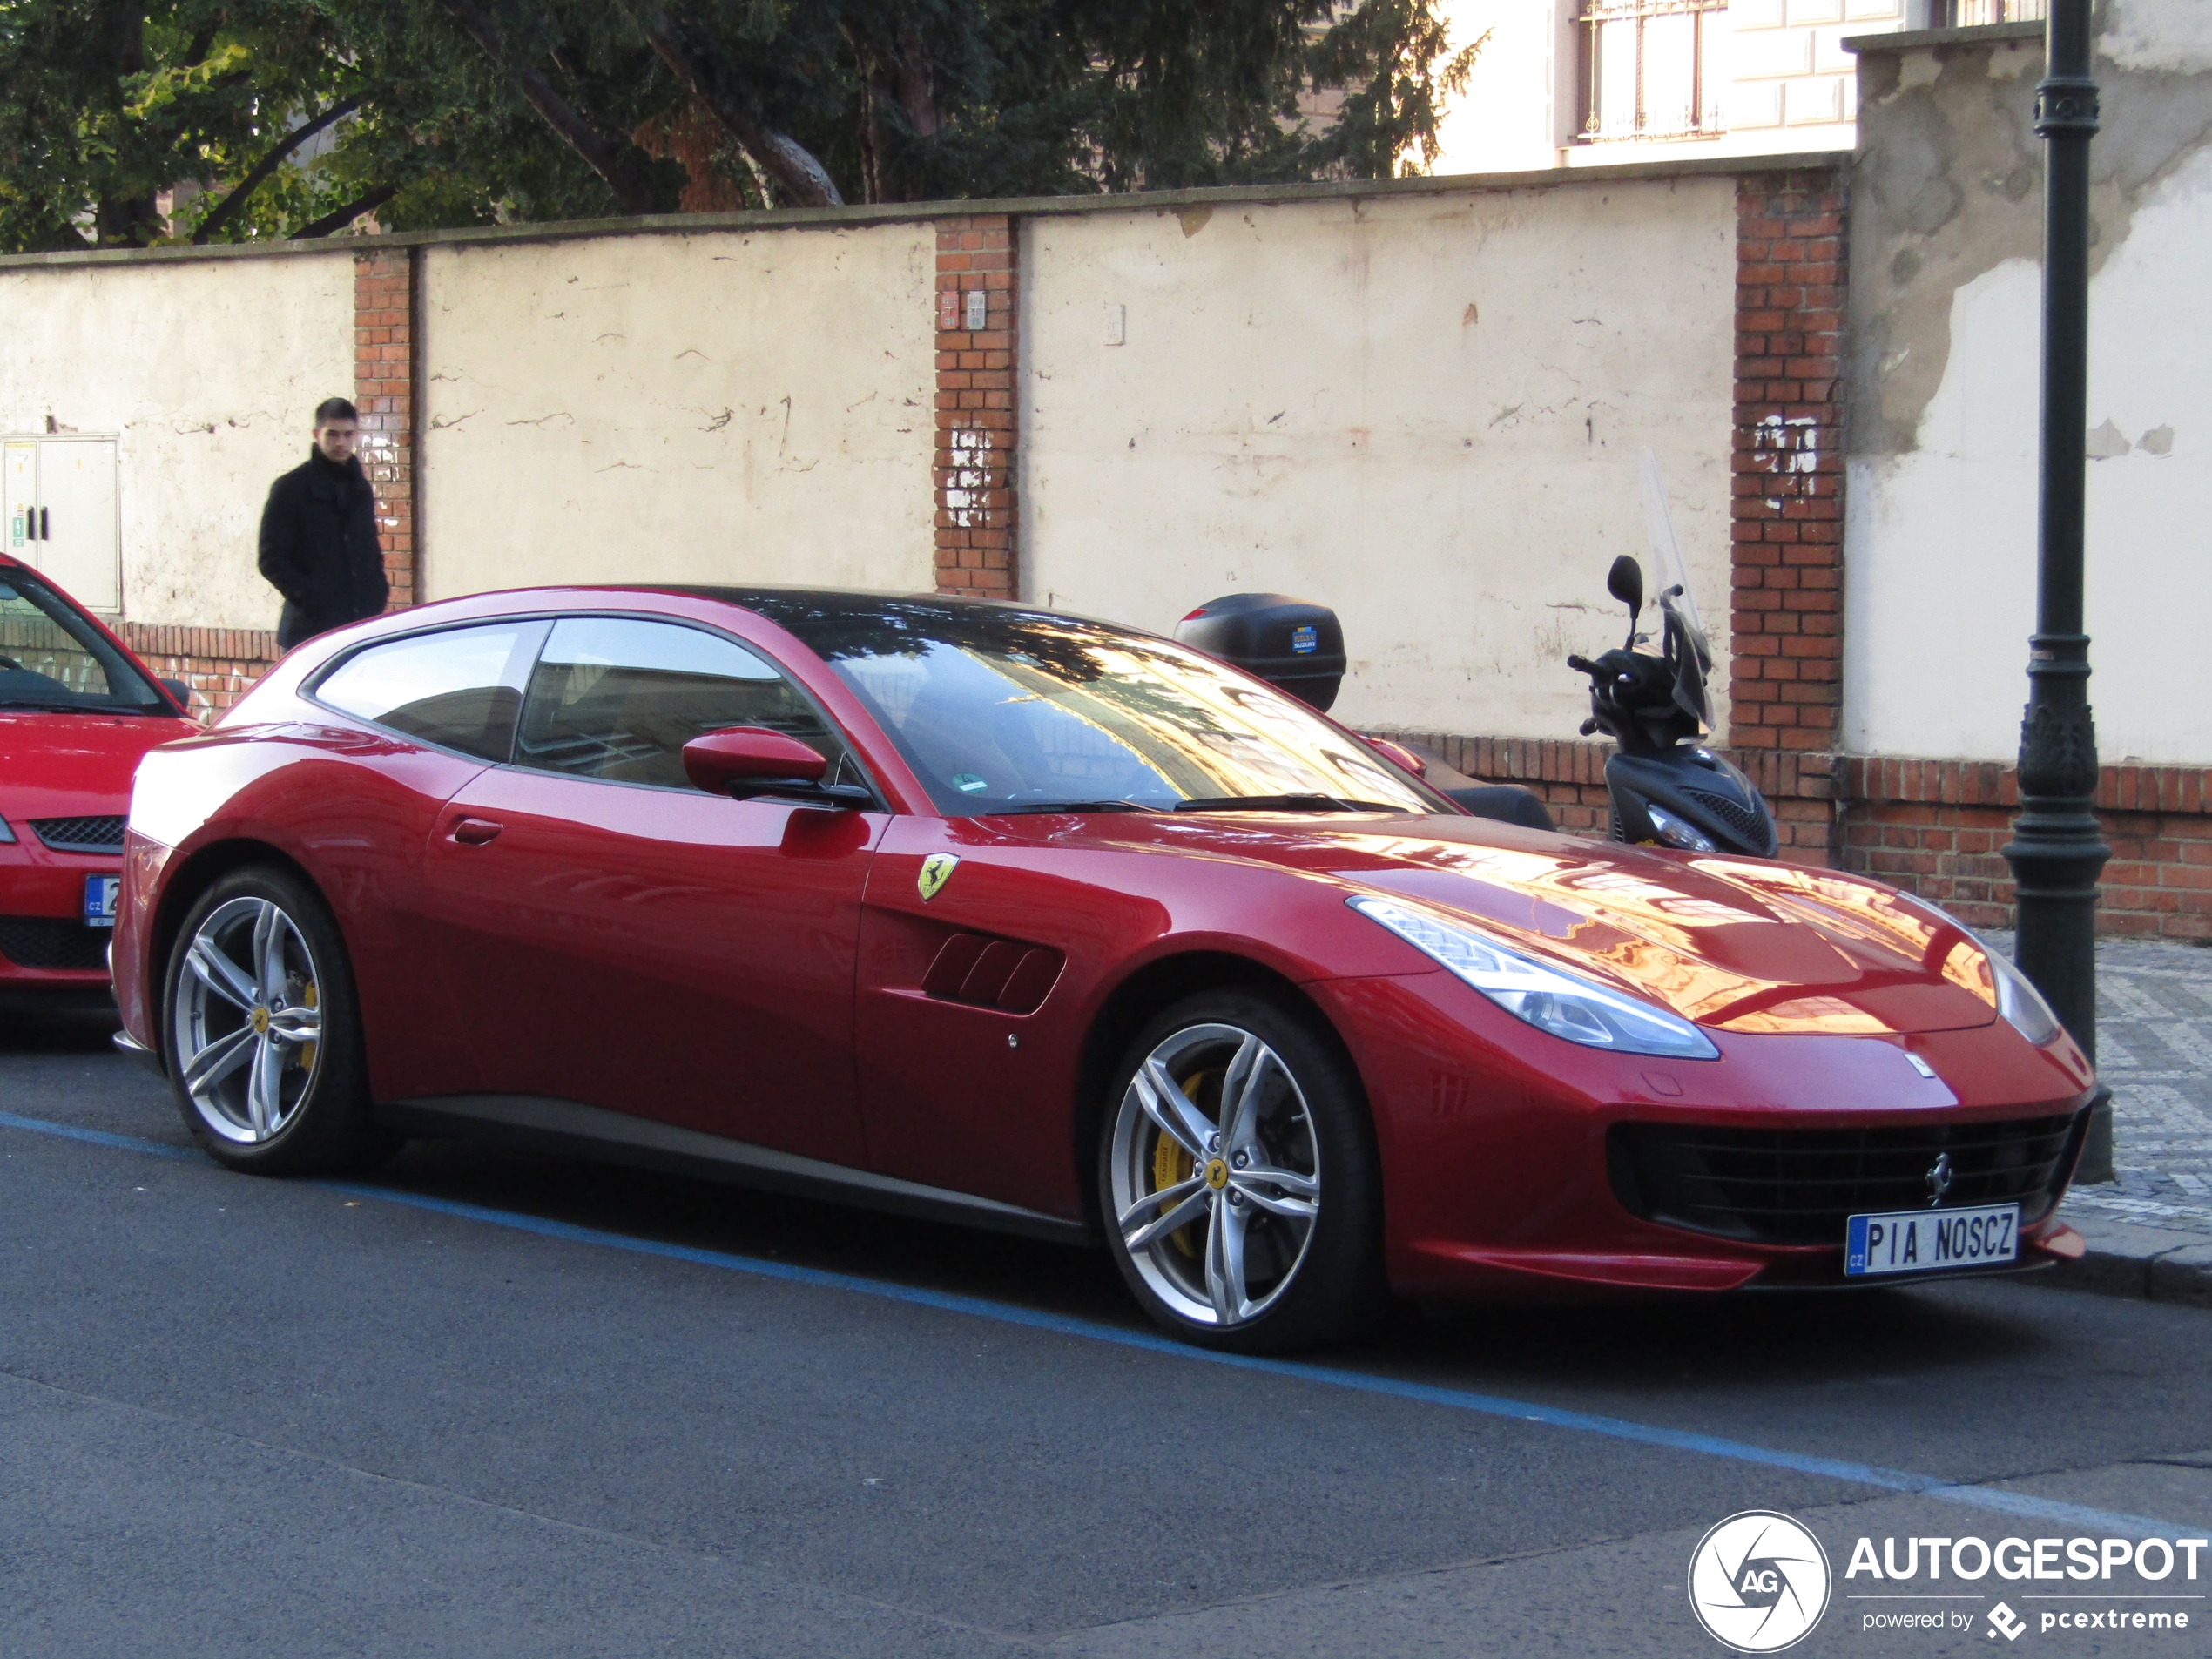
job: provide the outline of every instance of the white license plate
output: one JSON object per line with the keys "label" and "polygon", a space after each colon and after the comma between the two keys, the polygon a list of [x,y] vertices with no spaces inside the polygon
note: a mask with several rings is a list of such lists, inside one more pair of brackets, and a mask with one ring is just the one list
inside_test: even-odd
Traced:
{"label": "white license plate", "polygon": [[84,902],[84,919],[86,925],[92,927],[111,927],[115,924],[120,883],[119,877],[94,875],[86,878]]}
{"label": "white license plate", "polygon": [[1960,1269],[2018,1261],[2019,1205],[2000,1205],[1860,1215],[1848,1218],[1844,1273],[1855,1277]]}

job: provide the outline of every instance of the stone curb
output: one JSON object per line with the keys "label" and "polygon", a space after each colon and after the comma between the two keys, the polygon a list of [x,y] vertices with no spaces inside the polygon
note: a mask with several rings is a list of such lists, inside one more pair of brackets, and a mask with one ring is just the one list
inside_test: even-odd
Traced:
{"label": "stone curb", "polygon": [[2089,1249],[2077,1262],[2061,1262],[2048,1271],[2025,1276],[2020,1282],[2054,1288],[2212,1309],[2212,1239],[2201,1233],[2185,1232],[2102,1217],[2076,1210],[2067,1210],[2061,1217],[2083,1235]]}

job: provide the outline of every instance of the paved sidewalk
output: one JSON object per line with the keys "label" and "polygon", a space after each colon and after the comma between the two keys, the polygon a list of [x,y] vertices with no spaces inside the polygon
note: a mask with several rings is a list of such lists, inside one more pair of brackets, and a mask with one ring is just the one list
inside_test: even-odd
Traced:
{"label": "paved sidewalk", "polygon": [[[2048,1278],[2062,1285],[2212,1305],[2212,950],[2180,944],[2107,941],[2099,945],[2099,1071],[2114,1090],[2115,1183],[2076,1186],[2061,1212],[2089,1240],[2089,1258]],[[1998,935],[1991,942],[2009,950],[2011,940]]]}

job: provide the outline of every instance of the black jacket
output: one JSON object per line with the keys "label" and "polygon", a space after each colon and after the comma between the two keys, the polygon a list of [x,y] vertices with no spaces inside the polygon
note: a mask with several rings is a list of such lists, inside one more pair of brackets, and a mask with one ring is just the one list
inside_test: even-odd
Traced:
{"label": "black jacket", "polygon": [[286,599],[278,630],[279,644],[287,649],[316,634],[381,613],[389,593],[375,522],[374,495],[357,459],[336,465],[314,451],[306,463],[277,479],[271,489],[260,529],[259,569]]}

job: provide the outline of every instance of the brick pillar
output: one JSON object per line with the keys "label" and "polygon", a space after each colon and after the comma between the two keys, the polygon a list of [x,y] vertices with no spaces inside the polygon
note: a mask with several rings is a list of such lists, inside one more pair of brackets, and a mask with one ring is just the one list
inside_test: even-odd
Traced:
{"label": "brick pillar", "polygon": [[390,593],[389,609],[412,606],[420,598],[414,453],[416,254],[411,248],[356,254],[354,293],[355,401],[361,415],[361,460],[374,490]]}
{"label": "brick pillar", "polygon": [[1844,182],[1838,174],[1793,173],[1748,177],[1739,181],[1730,742],[1739,750],[1831,751],[1837,740],[1841,703]]}
{"label": "brick pillar", "polygon": [[1832,760],[1841,710],[1843,507],[1842,487],[1844,183],[1837,173],[1791,173],[1746,177],[1738,182],[1730,745],[1773,806],[1784,859],[1833,865],[1841,851]]}
{"label": "brick pillar", "polygon": [[935,577],[939,590],[1008,599],[1017,597],[1015,474],[1016,266],[1014,223],[1006,214],[945,219],[938,222],[936,294]]}

